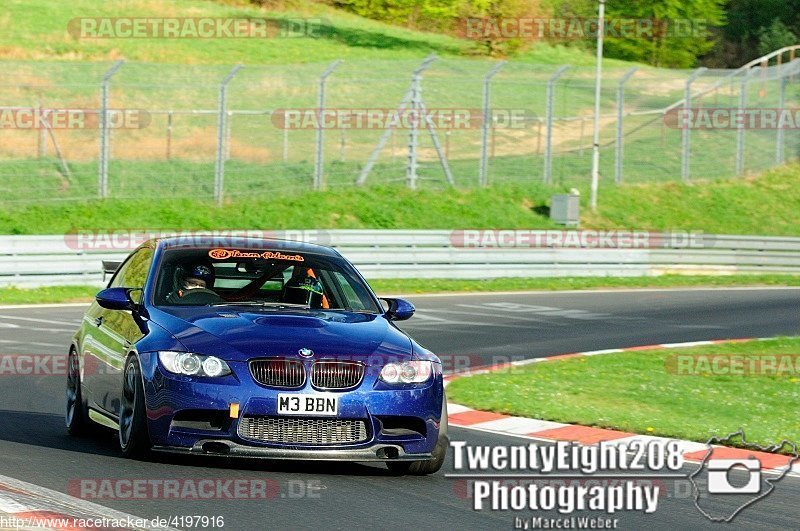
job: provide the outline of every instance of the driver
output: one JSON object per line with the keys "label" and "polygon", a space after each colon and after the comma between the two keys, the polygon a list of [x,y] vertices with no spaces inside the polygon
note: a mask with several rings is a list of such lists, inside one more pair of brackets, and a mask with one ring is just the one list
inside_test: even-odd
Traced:
{"label": "driver", "polygon": [[328,308],[327,298],[325,297],[323,284],[316,277],[312,269],[304,270],[300,267],[296,267],[291,278],[287,282],[284,288],[283,302],[294,304],[306,305],[310,308]]}
{"label": "driver", "polygon": [[220,299],[219,295],[211,289],[215,281],[215,275],[213,265],[209,262],[203,262],[199,262],[177,266],[174,276],[175,281],[173,290],[167,297],[167,301],[173,304],[187,304],[187,299],[195,299],[199,297],[203,299]]}

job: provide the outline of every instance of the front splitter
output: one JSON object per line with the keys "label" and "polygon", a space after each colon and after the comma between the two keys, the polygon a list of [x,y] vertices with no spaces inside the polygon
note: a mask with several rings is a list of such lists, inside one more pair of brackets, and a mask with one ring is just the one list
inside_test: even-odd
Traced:
{"label": "front splitter", "polygon": [[292,449],[248,446],[225,440],[213,439],[204,439],[196,442],[193,447],[179,447],[153,446],[154,451],[174,453],[189,455],[199,455],[221,457],[238,457],[272,459],[323,461],[380,462],[417,461],[431,460],[433,457],[431,453],[407,454],[400,445],[376,444],[365,448],[349,449]]}

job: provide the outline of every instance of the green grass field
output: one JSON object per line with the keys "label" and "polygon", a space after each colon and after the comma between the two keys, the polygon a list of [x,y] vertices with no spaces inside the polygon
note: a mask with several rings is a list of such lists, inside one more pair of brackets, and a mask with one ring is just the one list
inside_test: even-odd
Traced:
{"label": "green grass field", "polygon": [[[107,61],[123,58],[133,61],[193,64],[233,64],[243,61],[252,64],[287,64],[344,59],[391,59],[414,58],[430,53],[454,56],[471,56],[479,52],[473,42],[433,33],[413,31],[358,17],[316,2],[301,0],[274,3],[273,9],[260,9],[245,1],[169,0],[154,2],[146,0],[121,0],[111,3],[98,0],[74,0],[67,3],[44,0],[6,0],[3,5],[3,16],[0,20],[0,58],[16,59],[101,60]],[[295,18],[311,18],[319,21],[322,38],[297,37],[278,39],[173,39],[166,50],[162,39],[76,39],[67,32],[69,20],[80,17],[119,17],[123,16],[158,17],[214,17],[290,19]],[[578,48],[539,46],[520,54],[519,60],[548,64],[565,63],[591,65],[593,60],[590,52]]]}
{"label": "green grass field", "polygon": [[[213,192],[218,84],[235,63],[246,64],[228,87],[228,109],[257,114],[235,114],[230,117],[230,157],[225,170],[225,194],[233,199],[295,194],[310,189],[314,170],[315,130],[284,131],[270,122],[268,113],[275,109],[315,107],[318,76],[333,59],[345,59],[328,82],[327,108],[396,108],[408,88],[411,74],[423,57],[435,52],[441,58],[424,74],[423,93],[428,108],[473,109],[481,107],[482,78],[497,60],[475,55],[474,42],[433,33],[412,31],[354,16],[316,2],[297,0],[262,10],[245,1],[175,0],[125,0],[111,4],[95,0],[76,0],[66,5],[42,0],[9,0],[0,23],[0,54],[5,99],[23,105],[95,108],[99,103],[99,81],[115,59],[128,61],[111,80],[111,107],[147,109],[153,120],[142,130],[113,130],[109,171],[111,197],[161,198],[166,194],[206,201]],[[514,56],[493,80],[492,108],[526,110],[531,118],[525,129],[493,132],[488,178],[491,184],[532,186],[543,177],[544,152],[541,119],[545,113],[545,84],[558,65],[571,65],[554,92],[553,183],[558,187],[586,187],[590,164],[590,122],[559,122],[558,117],[590,116],[594,99],[592,55],[580,46],[565,47],[538,43]],[[65,172],[56,158],[49,139],[46,156],[39,157],[36,131],[4,131],[0,151],[0,201],[10,203],[67,201],[97,197],[98,132],[94,129],[57,130],[54,134],[70,170]],[[118,17],[122,16],[272,18],[279,20],[301,17],[325,22],[318,37],[258,39],[79,39],[69,33],[70,21],[80,17]],[[622,179],[627,183],[674,182],[680,178],[681,131],[666,126],[657,114],[626,117]],[[633,65],[640,69],[626,88],[626,112],[662,108],[682,98],[685,73],[605,59],[602,111],[609,114],[616,104],[618,79]],[[355,130],[326,132],[324,174],[331,189],[352,186],[383,130]],[[734,177],[736,136],[734,131],[697,131],[692,136],[691,173],[696,180]],[[458,188],[477,186],[481,132],[477,127],[440,134]],[[398,131],[381,154],[368,182],[382,186],[399,184],[404,179],[407,131]],[[774,164],[775,134],[769,131],[746,131],[744,170],[749,173],[762,171]],[[420,157],[420,187],[439,191],[445,178],[428,138],[422,137]],[[601,126],[601,173],[607,182],[614,178],[614,120]],[[776,83],[753,83],[747,106],[775,106]],[[733,86],[726,85],[703,99],[703,105],[732,105],[739,100]],[[791,158],[798,148],[794,135],[786,133],[787,156]],[[796,101],[798,89],[788,86],[787,102]],[[698,81],[698,90],[709,86],[716,78]],[[209,114],[180,114],[200,110]],[[168,111],[176,113],[168,124]]]}
{"label": "green grass field", "polygon": [[[403,228],[410,229],[512,228],[555,228],[547,213],[550,195],[566,187],[547,187],[536,181],[496,184],[489,188],[465,188],[443,189],[443,185],[412,191],[399,184],[392,186],[340,187],[321,192],[305,191],[264,197],[254,191],[238,195],[219,207],[209,200],[195,199],[202,186],[182,188],[177,178],[161,195],[169,194],[170,199],[154,200],[150,198],[44,202],[37,204],[12,204],[0,210],[0,234],[57,234],[79,229],[173,229],[178,230],[240,228],[265,229]],[[584,228],[613,228],[647,230],[681,229],[726,234],[760,234],[797,236],[800,230],[800,165],[789,165],[753,178],[698,182],[690,185],[671,182],[616,186],[608,184],[601,187],[598,213],[592,214],[587,207],[588,187],[581,185]]]}
{"label": "green grass field", "polygon": [[790,409],[800,398],[800,372],[796,371],[758,375],[709,374],[691,375],[676,373],[674,361],[669,356],[706,354],[742,356],[745,361],[767,355],[800,353],[800,338],[782,338],[773,340],[720,345],[711,347],[653,350],[568,359],[530,365],[488,374],[457,379],[448,386],[448,400],[474,408],[514,415],[706,442],[711,436],[724,436],[743,427],[748,441],[764,445],[777,443],[784,439],[795,441],[800,439],[800,425]]}

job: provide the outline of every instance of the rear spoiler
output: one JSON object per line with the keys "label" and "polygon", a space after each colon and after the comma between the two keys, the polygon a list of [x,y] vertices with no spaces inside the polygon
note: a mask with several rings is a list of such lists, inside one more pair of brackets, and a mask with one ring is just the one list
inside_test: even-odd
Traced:
{"label": "rear spoiler", "polygon": [[122,261],[112,261],[102,260],[103,281],[105,282],[107,275],[112,275],[115,273],[122,263]]}

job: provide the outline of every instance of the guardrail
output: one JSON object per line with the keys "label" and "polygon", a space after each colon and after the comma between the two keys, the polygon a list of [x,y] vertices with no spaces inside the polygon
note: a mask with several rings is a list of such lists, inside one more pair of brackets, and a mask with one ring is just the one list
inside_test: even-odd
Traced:
{"label": "guardrail", "polygon": [[[678,244],[673,245],[656,233],[648,233],[660,244],[646,248],[595,248],[508,246],[462,247],[459,231],[439,230],[310,230],[306,231],[277,231],[269,233],[274,237],[307,241],[335,247],[356,265],[366,278],[442,278],[483,279],[505,277],[626,276],[655,276],[665,274],[800,273],[800,238],[702,234],[699,244],[688,247]],[[48,285],[101,285],[103,279],[101,260],[119,260],[127,255],[133,247],[112,238],[82,240],[76,235],[54,236],[0,236],[0,286],[30,287]],[[542,233],[555,231],[496,231],[507,232]]]}

